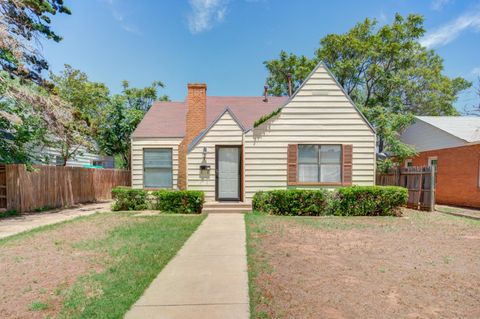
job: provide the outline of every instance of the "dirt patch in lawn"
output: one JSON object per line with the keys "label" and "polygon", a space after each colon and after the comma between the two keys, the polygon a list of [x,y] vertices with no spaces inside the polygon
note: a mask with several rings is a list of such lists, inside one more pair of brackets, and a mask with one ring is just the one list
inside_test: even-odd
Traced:
{"label": "dirt patch in lawn", "polygon": [[403,218],[382,217],[354,217],[296,218],[253,216],[247,217],[250,236],[249,241],[249,272],[254,273],[253,292],[253,308],[255,317],[285,318],[480,318],[480,222],[436,213],[426,213],[406,210]]}
{"label": "dirt patch in lawn", "polygon": [[79,275],[103,270],[106,259],[106,254],[81,247],[84,241],[103,238],[107,235],[108,231],[125,222],[131,220],[124,216],[111,214],[101,214],[55,226],[50,230],[43,232],[37,232],[27,236],[5,241],[0,241],[0,318],[44,318],[48,316],[55,316],[61,308],[65,290],[73,284]]}

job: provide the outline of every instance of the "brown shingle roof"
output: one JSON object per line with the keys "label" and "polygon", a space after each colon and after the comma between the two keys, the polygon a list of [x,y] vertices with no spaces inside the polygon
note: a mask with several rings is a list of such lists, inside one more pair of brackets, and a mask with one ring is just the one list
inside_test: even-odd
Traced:
{"label": "brown shingle roof", "polygon": [[[263,96],[257,97],[218,97],[212,96],[207,98],[207,127],[228,107],[231,111],[241,123],[245,129],[249,129],[253,127],[253,123],[262,116],[270,113],[287,102],[288,97],[268,97],[268,102],[263,102]],[[185,133],[186,102],[166,102],[156,101],[152,106],[134,132],[131,137],[183,137]]]}

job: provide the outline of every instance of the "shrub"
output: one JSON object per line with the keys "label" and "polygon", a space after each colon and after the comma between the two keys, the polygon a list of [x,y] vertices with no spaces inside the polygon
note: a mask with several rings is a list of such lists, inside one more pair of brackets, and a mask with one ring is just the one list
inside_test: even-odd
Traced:
{"label": "shrub", "polygon": [[18,214],[20,213],[16,210],[6,210],[8,211],[0,212],[0,219],[3,218],[11,217],[16,216],[20,215]]}
{"label": "shrub", "polygon": [[408,190],[402,187],[390,186],[353,186],[339,189],[332,200],[331,210],[334,215],[345,216],[391,216],[400,215],[399,211],[399,207],[405,205],[408,199]]}
{"label": "shrub", "polygon": [[328,194],[325,190],[314,190],[292,189],[285,190],[277,190],[262,192],[258,192],[254,195],[252,203],[253,209],[259,211],[275,215],[306,216],[315,216],[327,214]]}
{"label": "shrub", "polygon": [[112,197],[114,200],[112,207],[112,211],[131,210],[143,210],[148,208],[148,204],[147,200],[148,192],[142,189],[134,189],[127,187],[117,187],[112,189]]}
{"label": "shrub", "polygon": [[204,201],[204,193],[200,191],[183,190],[179,191],[173,190],[161,190],[153,192],[153,195],[156,199],[156,209],[163,211],[164,212],[175,213],[198,214],[202,212],[203,205]]}

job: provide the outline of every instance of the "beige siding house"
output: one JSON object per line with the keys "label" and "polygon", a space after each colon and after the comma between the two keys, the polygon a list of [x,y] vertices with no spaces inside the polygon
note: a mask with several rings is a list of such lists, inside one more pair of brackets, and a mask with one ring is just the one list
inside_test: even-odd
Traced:
{"label": "beige siding house", "polygon": [[[374,130],[324,65],[320,63],[291,97],[207,97],[205,84],[189,84],[186,102],[155,102],[132,136],[132,186],[139,188],[167,188],[200,190],[205,192],[207,202],[232,201],[250,203],[255,192],[262,190],[293,188],[339,187],[350,185],[373,185],[375,178],[375,152],[376,138]],[[262,117],[266,120],[261,123],[254,123]]]}

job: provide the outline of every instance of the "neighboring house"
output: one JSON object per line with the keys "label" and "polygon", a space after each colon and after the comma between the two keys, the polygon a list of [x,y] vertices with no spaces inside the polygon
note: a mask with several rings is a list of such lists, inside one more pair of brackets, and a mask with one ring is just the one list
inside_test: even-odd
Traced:
{"label": "neighboring house", "polygon": [[[221,201],[241,201],[249,203],[256,191],[300,187],[335,187],[347,185],[373,185],[375,178],[375,132],[322,62],[315,68],[302,85],[291,97],[219,97],[207,96],[206,84],[189,84],[187,99],[181,102],[155,102],[132,135],[132,186],[136,188],[166,188],[200,190],[205,192],[206,202]],[[253,124],[263,116],[264,122],[258,125]]]}
{"label": "neighboring house", "polygon": [[437,170],[436,183],[437,190],[436,197],[437,203],[480,208],[480,117],[470,116],[417,116],[415,121],[401,136],[402,141],[414,147],[418,153],[416,157],[405,160],[404,166],[436,166]]}
{"label": "neighboring house", "polygon": [[[106,156],[91,152],[84,148],[73,158],[67,160],[66,166],[85,167],[92,167],[115,168],[114,158],[111,156]],[[64,164],[64,160],[61,154],[60,150],[53,147],[45,147],[38,151],[39,155],[46,157],[46,160],[39,161],[41,164],[63,166]]]}
{"label": "neighboring house", "polygon": [[[79,151],[74,158],[67,160],[66,166],[83,167],[92,167],[115,168],[115,161],[113,156],[106,156],[88,151],[85,147],[81,146]],[[39,159],[34,162],[37,164],[63,166],[64,162],[60,149],[49,146],[44,146],[42,147],[35,147],[33,151],[34,155]],[[0,129],[0,134],[2,137],[12,141],[14,137],[11,133],[1,130]]]}

